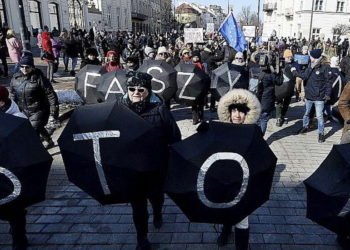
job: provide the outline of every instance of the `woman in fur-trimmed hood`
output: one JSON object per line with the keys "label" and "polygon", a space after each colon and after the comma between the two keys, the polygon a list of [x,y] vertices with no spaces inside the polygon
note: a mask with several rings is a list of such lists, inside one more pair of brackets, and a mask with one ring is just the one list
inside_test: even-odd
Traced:
{"label": "woman in fur-trimmed hood", "polygon": [[[218,114],[220,121],[228,123],[239,124],[256,124],[260,116],[261,110],[261,106],[259,101],[256,96],[247,90],[243,89],[234,89],[222,97],[219,103],[218,108]],[[237,250],[247,250],[249,246],[249,225],[248,216],[235,225],[235,245]],[[223,246],[227,244],[232,230],[233,224],[224,224],[221,232],[217,240],[218,246]]]}
{"label": "woman in fur-trimmed hood", "polygon": [[234,89],[223,96],[220,100],[218,107],[218,111],[219,120],[223,122],[232,123],[231,114],[232,109],[234,105],[240,106],[247,111],[246,112],[245,118],[242,124],[255,124],[258,120],[260,116],[261,110],[261,105],[259,101],[256,96],[249,91],[244,89]]}

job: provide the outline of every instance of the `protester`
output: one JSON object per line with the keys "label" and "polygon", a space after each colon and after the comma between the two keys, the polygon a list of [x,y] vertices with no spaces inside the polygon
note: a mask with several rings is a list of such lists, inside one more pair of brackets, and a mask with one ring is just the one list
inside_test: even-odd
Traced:
{"label": "protester", "polygon": [[144,51],[144,55],[145,57],[143,61],[144,64],[145,62],[150,60],[154,60],[156,56],[156,54],[155,50],[151,47],[145,47]]}
{"label": "protester", "polygon": [[101,65],[101,63],[98,58],[98,53],[96,49],[94,48],[87,48],[85,51],[85,57],[82,61],[80,67],[80,69],[87,65],[87,64],[94,65]]}
{"label": "protester", "polygon": [[[128,79],[127,83],[128,89],[128,93],[122,98],[121,103],[129,108],[138,115],[158,128],[165,140],[164,142],[154,142],[157,143],[164,143],[164,147],[167,147],[171,144],[181,140],[181,136],[180,131],[175,121],[170,112],[156,95],[152,91],[152,87],[151,82],[152,76],[145,73],[131,71],[127,75]],[[130,202],[133,210],[133,219],[137,234],[137,249],[142,250],[147,250],[151,249],[151,245],[147,237],[148,231],[148,222],[147,199],[149,199],[153,209],[153,223],[156,228],[160,228],[162,225],[162,216],[161,212],[164,201],[163,182],[164,182],[166,165],[163,170],[148,172],[140,176],[140,180],[144,186],[144,189],[139,192],[137,197]]]}
{"label": "protester", "polygon": [[14,74],[18,72],[19,70],[20,64],[19,62],[21,58],[22,45],[20,41],[16,38],[14,30],[10,29],[7,31],[6,42],[6,47],[7,45],[9,55],[12,62],[15,63],[15,66],[12,72]]}
{"label": "protester", "polygon": [[159,47],[157,53],[156,58],[154,59],[158,60],[162,60],[173,66],[175,66],[170,53],[169,52],[166,48],[166,47],[162,46],[164,47]]}
{"label": "protester", "polygon": [[[298,101],[303,100],[305,95],[304,88],[303,80],[301,78],[297,77],[296,76],[295,94],[296,101]],[[306,56],[308,56],[308,46],[303,46],[301,55]],[[309,62],[307,62],[303,64],[298,63],[299,66],[298,66],[301,70],[305,70],[308,66]]]}
{"label": "protester", "polygon": [[104,64],[103,65],[107,71],[108,72],[119,69],[123,69],[123,66],[120,64],[119,59],[117,52],[113,51],[108,51],[106,55],[106,63]]}
{"label": "protester", "polygon": [[[237,124],[256,124],[260,116],[261,110],[261,106],[259,101],[256,96],[247,90],[241,89],[234,89],[222,97],[218,105],[218,112],[219,120],[223,122]],[[235,225],[235,246],[237,250],[247,250],[249,243],[249,225],[248,216],[240,222]],[[227,245],[232,229],[233,225],[229,224],[224,224],[221,232],[217,240],[217,243],[219,247]]]}
{"label": "protester", "polygon": [[[291,71],[292,66],[293,67],[298,67],[298,65],[294,63],[292,51],[288,49],[287,48],[284,52],[283,56],[285,61],[285,65],[283,70],[284,80],[284,84],[292,85],[294,90],[296,79],[296,78]],[[276,126],[280,127],[284,124],[285,120],[285,117],[292,99],[293,91],[290,93],[288,93],[288,95],[281,99],[280,98],[276,100]]]}
{"label": "protester", "polygon": [[53,82],[54,67],[55,55],[54,57],[53,47],[51,39],[51,34],[46,30],[45,29],[43,33],[42,31],[42,46],[43,54],[42,59],[48,63],[47,72],[47,77],[50,82]]}
{"label": "protester", "polygon": [[10,84],[10,91],[12,99],[17,103],[21,111],[27,116],[33,127],[42,139],[44,145],[47,149],[55,145],[45,127],[46,123],[56,121],[58,117],[58,101],[57,96],[50,82],[43,74],[41,70],[35,68],[32,55],[26,54],[20,61],[20,72],[16,73],[13,77]]}
{"label": "protester", "polygon": [[332,85],[331,78],[332,72],[329,65],[325,63],[325,59],[320,49],[316,49],[311,51],[310,52],[311,64],[305,71],[297,72],[297,76],[303,79],[305,88],[305,100],[306,110],[303,119],[303,127],[299,131],[300,134],[305,134],[308,130],[309,118],[312,105],[315,105],[316,112],[316,116],[318,121],[318,142],[321,143],[325,141],[324,128],[324,120],[323,115],[324,103],[330,100]]}
{"label": "protester", "polygon": [[[199,123],[203,120],[204,113],[204,109],[205,95],[204,95],[196,99],[192,105],[192,119],[193,125],[195,125]],[[205,71],[202,62],[201,64],[201,59],[199,51],[193,51],[192,54],[192,63],[203,72]]]}
{"label": "protester", "polygon": [[75,76],[75,69],[77,64],[78,58],[78,51],[79,53],[78,46],[78,42],[75,36],[74,31],[70,31],[66,39],[64,41],[63,40],[65,49],[64,58],[65,72],[69,72],[68,68],[69,60],[70,58],[72,61],[70,75],[73,76]]}
{"label": "protester", "polygon": [[342,135],[341,140],[341,144],[343,144],[350,143],[350,86],[349,81],[345,86],[343,91],[340,97],[338,105],[339,111],[341,114],[344,120],[344,126]]}

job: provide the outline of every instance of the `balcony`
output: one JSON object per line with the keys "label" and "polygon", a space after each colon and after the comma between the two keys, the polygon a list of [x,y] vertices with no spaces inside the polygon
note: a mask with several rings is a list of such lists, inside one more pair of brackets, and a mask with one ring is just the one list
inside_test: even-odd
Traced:
{"label": "balcony", "polygon": [[148,16],[144,14],[133,12],[131,13],[132,19],[136,19],[139,20],[144,21],[148,19]]}
{"label": "balcony", "polygon": [[266,12],[271,12],[277,9],[277,3],[265,3],[267,4],[263,4],[263,11]]}
{"label": "balcony", "polygon": [[285,16],[289,18],[293,17],[294,14],[293,9],[289,8],[285,9]]}

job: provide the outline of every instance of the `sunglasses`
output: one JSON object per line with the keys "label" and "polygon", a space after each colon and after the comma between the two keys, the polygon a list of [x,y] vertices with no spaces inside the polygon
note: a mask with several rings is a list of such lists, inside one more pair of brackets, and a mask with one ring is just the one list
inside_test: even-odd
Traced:
{"label": "sunglasses", "polygon": [[20,68],[29,69],[31,68],[31,66],[23,65],[21,65]]}
{"label": "sunglasses", "polygon": [[131,92],[135,92],[136,90],[140,93],[146,92],[144,91],[147,89],[143,88],[138,88],[132,87],[128,87],[128,90]]}

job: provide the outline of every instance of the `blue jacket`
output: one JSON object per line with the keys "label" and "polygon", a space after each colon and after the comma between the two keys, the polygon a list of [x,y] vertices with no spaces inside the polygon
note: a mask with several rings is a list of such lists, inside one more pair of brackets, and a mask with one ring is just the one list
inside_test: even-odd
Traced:
{"label": "blue jacket", "polygon": [[297,72],[297,76],[304,80],[305,96],[306,99],[312,101],[323,101],[327,95],[330,98],[332,89],[332,74],[331,67],[327,64],[318,63],[314,68],[308,67],[303,71]]}

